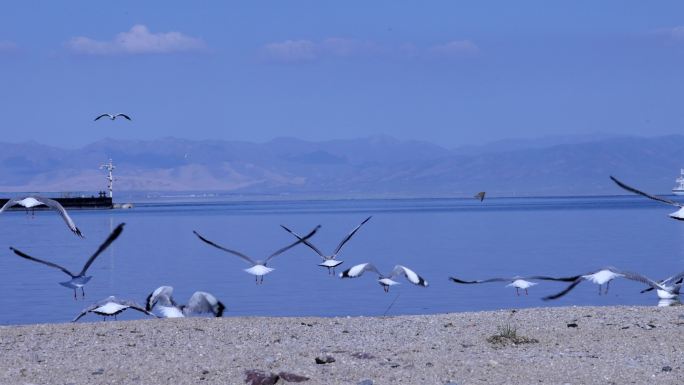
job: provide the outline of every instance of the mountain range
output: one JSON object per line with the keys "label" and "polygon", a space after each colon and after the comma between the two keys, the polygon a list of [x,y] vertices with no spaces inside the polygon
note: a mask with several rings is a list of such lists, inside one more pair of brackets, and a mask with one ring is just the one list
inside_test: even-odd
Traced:
{"label": "mountain range", "polygon": [[487,191],[488,196],[531,196],[624,194],[607,177],[612,174],[630,184],[655,193],[669,193],[680,168],[684,166],[684,136],[638,137],[598,135],[500,141],[485,145],[450,148],[422,141],[405,141],[386,136],[315,142],[291,138],[278,138],[265,143],[167,138],[147,141],[105,139],[76,149],[63,149],[33,142],[19,143],[0,143],[0,191],[99,191],[105,188],[104,171],[97,168],[111,157],[115,164],[116,190],[123,191],[217,191],[245,194],[257,194],[350,197],[372,196],[377,197],[423,196],[446,197],[470,196],[479,191]]}

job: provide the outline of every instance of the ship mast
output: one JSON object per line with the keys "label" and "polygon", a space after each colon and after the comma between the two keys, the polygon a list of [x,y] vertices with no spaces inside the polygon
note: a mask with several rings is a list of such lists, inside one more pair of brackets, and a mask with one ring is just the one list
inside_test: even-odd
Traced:
{"label": "ship mast", "polygon": [[109,198],[113,198],[113,183],[114,179],[112,173],[112,171],[116,168],[113,164],[111,157],[108,162],[109,163],[102,164],[100,165],[99,169],[104,169],[108,171],[107,177],[108,185],[108,194]]}

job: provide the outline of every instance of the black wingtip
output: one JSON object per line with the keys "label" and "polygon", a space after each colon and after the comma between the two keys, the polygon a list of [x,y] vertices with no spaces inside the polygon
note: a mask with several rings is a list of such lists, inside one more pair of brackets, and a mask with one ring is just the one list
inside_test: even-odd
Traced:
{"label": "black wingtip", "polygon": [[81,233],[80,229],[76,228],[75,227],[74,233],[81,238],[84,238],[83,234]]}
{"label": "black wingtip", "polygon": [[225,307],[223,303],[219,301],[217,303],[217,307],[218,307],[217,311],[215,315],[215,317],[222,317],[223,313],[225,309]]}
{"label": "black wingtip", "polygon": [[150,306],[150,301],[153,294],[153,292],[148,295],[146,300],[145,307],[146,311],[150,312],[152,308],[151,304]]}

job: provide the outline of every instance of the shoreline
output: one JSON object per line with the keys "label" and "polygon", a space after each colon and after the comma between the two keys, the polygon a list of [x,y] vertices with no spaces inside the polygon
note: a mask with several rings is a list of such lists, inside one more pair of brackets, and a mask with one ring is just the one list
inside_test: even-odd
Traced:
{"label": "shoreline", "polygon": [[[684,307],[557,307],[420,315],[377,317],[246,317],[167,319],[0,326],[0,341],[3,357],[0,366],[0,384],[244,384],[250,369],[282,375],[277,384],[288,384],[307,376],[306,384],[357,384],[370,379],[376,384],[531,384],[680,383],[684,375]],[[316,359],[327,361],[330,356],[335,362],[316,363]]]}

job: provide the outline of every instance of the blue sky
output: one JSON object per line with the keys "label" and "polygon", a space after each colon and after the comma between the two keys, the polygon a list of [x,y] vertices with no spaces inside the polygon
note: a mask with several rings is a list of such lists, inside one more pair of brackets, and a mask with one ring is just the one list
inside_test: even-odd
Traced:
{"label": "blue sky", "polygon": [[[251,1],[247,2],[35,1],[5,3],[0,18],[0,110],[5,141],[17,142],[29,140],[72,148],[104,138],[154,139],[169,136],[193,139],[264,141],[283,136],[320,140],[387,134],[402,139],[421,139],[453,147],[508,138],[600,133],[646,135],[681,133],[684,121],[684,3],[673,1],[410,1]],[[91,121],[101,112],[127,112],[134,121]]]}

